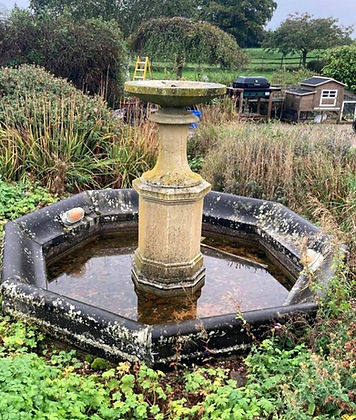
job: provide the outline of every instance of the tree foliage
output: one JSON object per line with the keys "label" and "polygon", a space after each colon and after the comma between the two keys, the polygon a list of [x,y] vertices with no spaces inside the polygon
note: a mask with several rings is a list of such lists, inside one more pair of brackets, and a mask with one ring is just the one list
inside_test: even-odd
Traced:
{"label": "tree foliage", "polygon": [[101,19],[91,19],[75,23],[72,18],[65,14],[59,16],[49,13],[43,13],[39,15],[33,15],[29,11],[15,10],[0,26],[0,65],[36,64],[44,67],[56,75],[70,79],[77,88],[94,93],[101,93],[111,101],[119,95],[124,75],[124,70],[127,58],[126,48],[119,27],[115,21],[105,21]]}
{"label": "tree foliage", "polygon": [[243,47],[252,47],[257,45],[261,40],[264,33],[264,27],[268,21],[272,18],[273,13],[278,4],[273,0],[213,0],[205,3],[201,10],[201,18],[217,26],[226,32],[234,36],[239,45]]}
{"label": "tree foliage", "polygon": [[349,36],[352,31],[352,27],[344,27],[337,25],[337,19],[331,17],[327,18],[315,18],[308,13],[289,15],[275,31],[270,32],[265,42],[265,46],[269,48],[276,48],[284,54],[295,52],[300,52],[302,57],[303,65],[305,68],[307,55],[311,51],[317,49],[324,49],[350,42]]}
{"label": "tree foliage", "polygon": [[59,15],[66,11],[77,20],[100,17],[106,20],[115,19],[125,35],[129,35],[142,23],[150,19],[168,17],[183,17],[195,20],[201,19],[217,26],[224,31],[233,35],[240,46],[247,47],[256,46],[261,40],[264,33],[264,26],[270,20],[277,5],[274,0],[166,0],[121,0],[31,0],[30,6],[36,14],[40,13],[44,10],[50,10]]}
{"label": "tree foliage", "polygon": [[327,76],[332,77],[347,84],[348,88],[356,92],[356,45],[350,45],[333,49],[327,52],[326,58],[327,64],[323,69],[322,73]]}
{"label": "tree foliage", "polygon": [[43,10],[49,10],[58,15],[64,13],[68,13],[76,20],[80,20],[100,17],[106,20],[115,19],[125,35],[131,34],[136,27],[142,22],[152,18],[181,16],[182,17],[192,17],[196,10],[196,3],[191,0],[165,0],[163,5],[161,0],[104,0],[96,1],[78,0],[74,1],[70,0],[31,0],[30,6],[36,14],[41,14]]}
{"label": "tree foliage", "polygon": [[167,60],[176,62],[177,78],[181,77],[184,63],[186,61],[202,63],[217,63],[223,68],[238,68],[247,62],[247,57],[239,47],[233,37],[220,29],[206,22],[201,21],[197,22],[184,18],[170,18],[152,19],[140,25],[131,38],[132,48],[140,54],[144,53],[148,55],[153,59]]}

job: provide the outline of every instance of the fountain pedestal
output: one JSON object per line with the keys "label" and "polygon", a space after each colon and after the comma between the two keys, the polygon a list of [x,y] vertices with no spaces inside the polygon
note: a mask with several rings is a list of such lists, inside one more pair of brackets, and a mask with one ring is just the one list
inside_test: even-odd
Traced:
{"label": "fountain pedestal", "polygon": [[194,82],[170,81],[139,81],[124,83],[126,91],[144,100],[160,105],[162,109],[151,115],[150,120],[157,123],[159,127],[159,152],[155,167],[133,182],[133,186],[139,195],[139,221],[138,244],[132,269],[133,277],[137,289],[158,294],[180,295],[198,290],[204,284],[204,272],[203,259],[200,248],[203,202],[203,198],[210,190],[210,184],[190,169],[187,158],[187,137],[190,124],[198,121],[197,117],[183,107],[203,102],[225,93],[225,85]]}
{"label": "fountain pedestal", "polygon": [[142,290],[150,290],[154,287],[156,293],[163,293],[178,294],[190,290],[194,291],[202,286],[204,282],[204,275],[203,258],[200,250],[203,198],[210,190],[210,184],[202,179],[199,175],[191,171],[187,159],[186,146],[188,130],[190,124],[197,121],[197,117],[191,113],[179,108],[166,108],[152,115],[151,120],[159,124],[159,155],[155,167],[133,182],[133,186],[139,195],[139,241],[135,256],[133,267],[133,278],[138,288]]}

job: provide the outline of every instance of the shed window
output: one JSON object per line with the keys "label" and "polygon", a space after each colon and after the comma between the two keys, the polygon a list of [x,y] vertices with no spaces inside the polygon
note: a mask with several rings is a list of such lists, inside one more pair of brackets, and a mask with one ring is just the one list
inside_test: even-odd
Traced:
{"label": "shed window", "polygon": [[337,97],[337,90],[322,90],[320,102],[320,106],[335,106]]}

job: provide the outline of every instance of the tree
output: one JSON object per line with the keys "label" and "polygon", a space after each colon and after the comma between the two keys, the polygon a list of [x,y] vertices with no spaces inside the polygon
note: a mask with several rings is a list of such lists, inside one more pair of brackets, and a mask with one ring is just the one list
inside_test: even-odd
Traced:
{"label": "tree", "polygon": [[91,19],[79,22],[74,22],[69,15],[56,16],[50,13],[43,13],[39,15],[34,15],[24,10],[15,10],[0,28],[0,51],[4,52],[0,58],[0,65],[36,64],[44,67],[55,75],[66,78],[72,81],[76,87],[94,94],[102,94],[108,98],[109,102],[113,102],[120,94],[127,60],[126,47],[119,28],[115,21],[104,21],[100,19]]}
{"label": "tree", "polygon": [[317,49],[324,49],[350,42],[349,36],[352,31],[352,27],[343,27],[336,24],[338,20],[333,18],[314,18],[310,14],[306,13],[300,15],[296,13],[288,16],[286,20],[274,31],[270,32],[265,42],[265,46],[272,49],[277,49],[285,55],[289,53],[298,52],[301,54],[303,67],[307,66],[306,65],[307,54],[311,51]]}
{"label": "tree", "polygon": [[346,84],[347,84],[348,88],[356,92],[356,45],[349,45],[330,50],[327,52],[326,57],[327,64],[322,70],[323,75],[329,76],[334,78]]}
{"label": "tree", "polygon": [[131,41],[133,50],[141,54],[143,51],[153,59],[174,61],[177,73],[177,77],[181,78],[185,61],[189,61],[201,63],[216,63],[225,68],[239,68],[247,61],[247,57],[239,47],[233,37],[220,29],[206,22],[194,22],[188,19],[176,17],[174,18],[168,18],[152,19],[140,25],[132,36]]}
{"label": "tree", "polygon": [[182,17],[191,17],[197,9],[197,5],[196,1],[190,0],[154,0],[100,0],[96,1],[92,0],[78,0],[74,1],[70,0],[31,0],[30,5],[35,14],[40,14],[44,11],[50,11],[58,16],[64,13],[70,14],[76,21],[80,20],[100,17],[105,20],[115,19],[125,35],[130,35],[137,26],[142,22],[152,18],[181,16]]}
{"label": "tree", "polygon": [[272,18],[273,13],[278,4],[273,0],[212,0],[214,1],[206,0],[206,2],[201,8],[201,18],[217,26],[224,31],[234,36],[238,44],[242,47],[250,47],[258,45],[262,38],[264,31],[264,27],[268,21]]}

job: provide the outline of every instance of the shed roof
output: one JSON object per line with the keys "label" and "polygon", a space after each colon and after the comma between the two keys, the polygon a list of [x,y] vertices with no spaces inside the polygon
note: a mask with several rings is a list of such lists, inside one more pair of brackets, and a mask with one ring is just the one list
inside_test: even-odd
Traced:
{"label": "shed roof", "polygon": [[300,83],[300,85],[311,86],[315,87],[326,83],[333,82],[337,83],[341,85],[345,86],[345,84],[332,78],[319,76],[313,76],[313,77],[306,79]]}
{"label": "shed roof", "polygon": [[291,93],[291,94],[303,96],[303,95],[314,94],[317,92],[313,91],[312,91],[300,88],[298,88],[285,92],[287,93]]}

